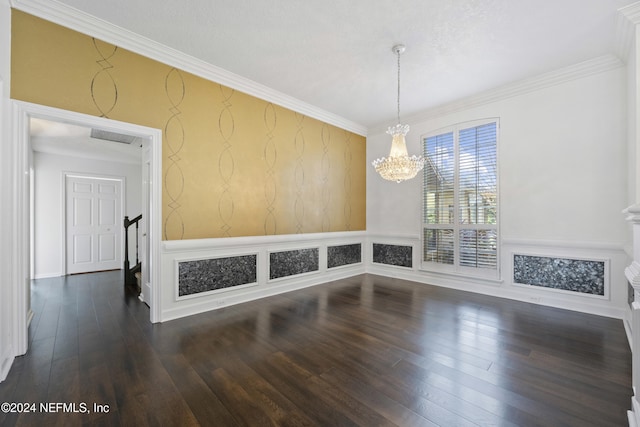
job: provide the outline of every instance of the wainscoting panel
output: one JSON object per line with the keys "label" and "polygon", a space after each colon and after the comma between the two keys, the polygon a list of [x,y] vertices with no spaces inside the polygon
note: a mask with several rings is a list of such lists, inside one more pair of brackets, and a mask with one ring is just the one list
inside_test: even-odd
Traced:
{"label": "wainscoting panel", "polygon": [[301,249],[269,253],[269,278],[270,280],[307,273],[319,271],[319,248]]}
{"label": "wainscoting panel", "polygon": [[607,293],[607,262],[603,260],[594,260],[574,259],[514,254],[513,259],[513,284],[520,284],[593,295],[604,297]]}
{"label": "wainscoting panel", "polygon": [[409,246],[389,244],[373,243],[373,262],[375,263],[412,268],[413,264],[413,247]]}
{"label": "wainscoting panel", "polygon": [[182,297],[237,286],[251,284],[257,284],[257,254],[218,258],[178,261],[178,297]]}
{"label": "wainscoting panel", "polygon": [[362,245],[359,243],[354,244],[335,246],[327,246],[327,267],[332,268],[361,263],[362,261]]}

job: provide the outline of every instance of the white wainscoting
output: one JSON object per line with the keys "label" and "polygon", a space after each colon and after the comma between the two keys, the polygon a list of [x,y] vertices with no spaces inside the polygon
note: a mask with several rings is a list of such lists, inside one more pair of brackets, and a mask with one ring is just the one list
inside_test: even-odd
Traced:
{"label": "white wainscoting", "polygon": [[[623,271],[630,260],[622,243],[561,241],[502,239],[502,276],[516,299],[561,308],[621,319],[625,319],[630,311],[628,300],[628,285]],[[560,291],[555,289],[532,286],[525,286],[513,283],[513,254],[533,254],[537,256],[583,260],[599,260],[605,262],[605,297],[590,294],[567,291]]]}
{"label": "white wainscoting", "polygon": [[[421,240],[419,235],[396,236],[392,235],[370,233],[367,237],[367,250],[370,254],[373,243],[389,244],[413,247],[413,264],[411,268],[373,263],[369,257],[366,271],[370,273],[494,296],[593,314],[627,320],[630,316],[630,309],[628,303],[628,285],[623,271],[629,262],[629,258],[622,244],[593,242],[571,242],[513,239],[502,239],[500,253],[500,273],[497,279],[456,274],[421,269]],[[605,297],[536,286],[524,286],[513,282],[513,254],[534,254],[538,256],[557,258],[599,260],[606,262],[606,284]]]}
{"label": "white wainscoting", "polygon": [[[166,321],[223,307],[283,293],[365,273],[368,257],[366,241],[366,232],[335,232],[291,235],[206,239],[174,241],[165,241],[162,245],[162,294],[161,321]],[[177,267],[179,262],[185,260],[241,256],[248,254],[257,254],[257,282],[255,286],[233,287],[192,295],[188,298],[177,298],[178,280]],[[319,248],[319,270],[272,280],[269,279],[269,253],[305,249]],[[327,268],[327,247],[360,243],[362,262],[333,268]]]}
{"label": "white wainscoting", "polygon": [[[419,235],[394,235],[359,232],[290,235],[169,241],[163,242],[162,255],[162,294],[161,321],[166,321],[227,306],[295,290],[365,273],[374,274],[538,304],[628,320],[630,316],[627,281],[623,270],[628,263],[628,256],[621,245],[604,243],[544,241],[503,239],[500,253],[501,261],[499,278],[471,277],[465,275],[428,271],[421,268],[421,240]],[[602,297],[535,286],[524,286],[513,282],[513,253],[559,258],[604,260],[607,265],[606,296]],[[220,289],[193,295],[188,298],[177,298],[178,279],[177,270],[178,262],[185,260],[240,256],[248,254],[257,254],[257,281],[255,286]],[[319,248],[319,270],[270,280],[269,275],[269,254],[273,252]],[[389,245],[410,246],[412,250],[412,267],[407,267],[373,262],[373,243]],[[327,246],[361,244],[361,256],[362,262],[333,268],[327,268]]]}

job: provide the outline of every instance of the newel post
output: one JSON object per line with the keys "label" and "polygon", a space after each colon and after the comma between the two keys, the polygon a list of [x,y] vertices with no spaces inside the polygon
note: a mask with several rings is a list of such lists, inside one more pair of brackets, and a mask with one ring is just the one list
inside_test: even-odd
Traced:
{"label": "newel post", "polygon": [[128,216],[125,216],[124,219],[125,238],[124,249],[124,266],[125,286],[129,282],[130,266],[128,246],[129,246],[128,239],[128,228],[131,223]]}

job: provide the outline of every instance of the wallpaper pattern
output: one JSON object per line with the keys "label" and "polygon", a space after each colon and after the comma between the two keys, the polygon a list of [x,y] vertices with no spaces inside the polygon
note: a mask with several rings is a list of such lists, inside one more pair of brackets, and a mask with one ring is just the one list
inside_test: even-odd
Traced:
{"label": "wallpaper pattern", "polygon": [[117,102],[117,85],[110,71],[114,66],[108,61],[117,53],[117,47],[103,43],[92,37],[92,42],[98,58],[95,62],[100,67],[91,80],[91,85],[90,89],[93,102],[99,113],[100,117],[108,117],[108,115],[113,109]]}
{"label": "wallpaper pattern", "polygon": [[167,150],[163,157],[169,162],[165,165],[164,182],[165,193],[163,215],[163,236],[168,236],[171,230],[174,239],[182,239],[184,235],[184,224],[180,212],[180,199],[184,190],[184,176],[180,164],[180,152],[184,144],[185,132],[180,117],[181,113],[180,106],[185,96],[185,83],[179,70],[172,68],[165,77],[165,95],[170,105],[163,131],[163,148]]}
{"label": "wallpaper pattern", "polygon": [[366,155],[365,138],[265,101],[19,11],[12,10],[12,65],[11,98],[156,128],[163,130],[162,162],[163,176],[163,240],[366,230]]}

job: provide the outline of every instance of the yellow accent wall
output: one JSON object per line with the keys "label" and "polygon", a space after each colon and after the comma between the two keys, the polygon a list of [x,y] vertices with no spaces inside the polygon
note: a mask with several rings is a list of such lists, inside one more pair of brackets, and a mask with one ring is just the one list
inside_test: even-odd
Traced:
{"label": "yellow accent wall", "polygon": [[12,10],[12,53],[11,98],[15,99],[161,129],[163,133],[162,159],[163,165],[163,240],[366,230],[366,138],[355,134],[85,35],[19,11]]}

